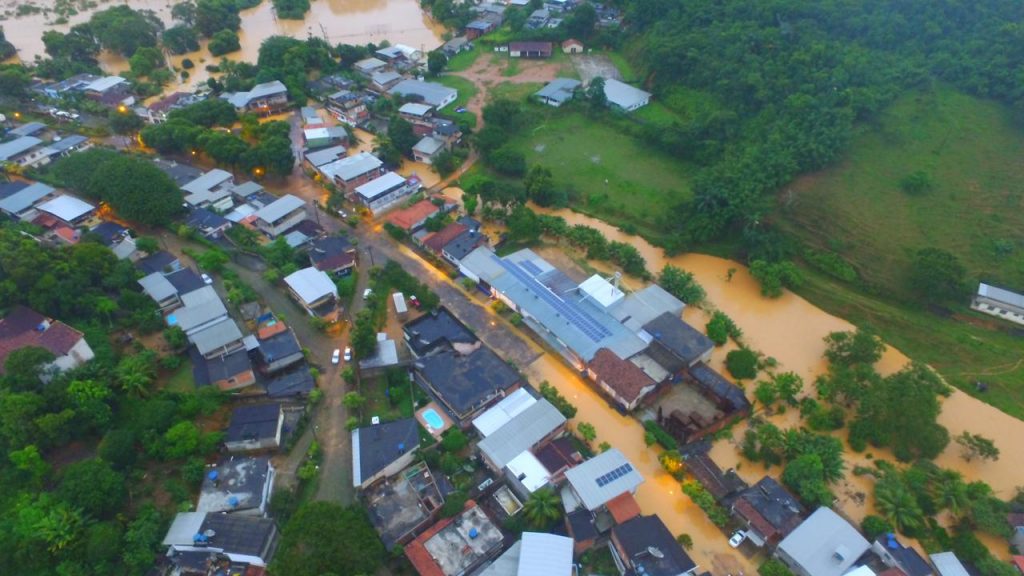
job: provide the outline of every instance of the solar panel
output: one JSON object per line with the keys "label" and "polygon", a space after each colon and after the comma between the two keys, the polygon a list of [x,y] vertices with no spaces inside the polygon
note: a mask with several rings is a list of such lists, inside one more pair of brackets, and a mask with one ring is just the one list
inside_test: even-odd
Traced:
{"label": "solar panel", "polygon": [[596,481],[598,487],[602,487],[630,473],[633,469],[630,463],[626,463],[597,478]]}
{"label": "solar panel", "polygon": [[531,261],[527,260],[523,260],[518,264],[523,268],[535,276],[542,274],[543,272],[536,264]]}
{"label": "solar panel", "polygon": [[[572,325],[582,332],[595,343],[612,334],[610,330],[598,322],[586,312],[578,308],[574,302],[564,300],[554,295],[533,276],[527,273],[526,269],[527,260],[520,265],[510,262],[496,256],[492,255],[493,259],[520,282],[551,306]],[[537,268],[535,264],[529,262],[530,266]]]}

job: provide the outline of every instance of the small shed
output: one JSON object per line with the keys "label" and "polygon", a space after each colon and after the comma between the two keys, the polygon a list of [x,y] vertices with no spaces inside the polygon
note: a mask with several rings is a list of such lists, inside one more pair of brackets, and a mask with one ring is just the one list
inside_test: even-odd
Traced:
{"label": "small shed", "polygon": [[584,45],[580,41],[573,38],[570,38],[562,43],[561,46],[563,53],[568,54],[579,54],[583,53],[584,49]]}
{"label": "small shed", "polygon": [[408,310],[404,295],[400,292],[395,292],[392,296],[393,301],[396,312],[399,318],[404,318],[407,314]]}

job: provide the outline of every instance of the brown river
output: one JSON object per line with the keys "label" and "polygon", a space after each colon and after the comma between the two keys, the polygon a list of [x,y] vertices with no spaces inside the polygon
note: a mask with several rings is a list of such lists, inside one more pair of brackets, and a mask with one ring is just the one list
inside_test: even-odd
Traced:
{"label": "brown river", "polygon": [[[380,43],[386,40],[393,44],[404,44],[425,52],[440,46],[443,27],[432,21],[415,0],[313,0],[304,20],[283,20],[277,18],[270,0],[264,0],[260,5],[241,12],[240,50],[225,56],[232,60],[256,61],[260,44],[269,36],[280,35],[302,38],[313,36],[326,38],[332,45],[341,43],[352,44]],[[13,17],[13,10],[22,0],[0,0],[0,22],[8,39],[18,48],[21,61],[30,62],[37,56],[45,56],[42,32],[52,29],[64,32],[71,26],[88,20],[91,12],[82,12],[70,18],[67,24],[52,24],[56,16],[42,13]],[[186,56],[196,64],[188,81],[173,83],[165,88],[169,92],[195,86],[208,78],[205,66],[220,61],[207,53],[205,40],[198,52],[171,57],[171,64],[177,68]],[[125,4],[137,9],[153,10],[167,26],[171,25],[170,10],[175,1],[165,0],[125,0]],[[101,66],[111,74],[128,69],[128,60],[117,54],[105,52],[100,55]],[[30,2],[39,7],[53,7],[54,0]],[[101,2],[96,11],[114,4]]]}

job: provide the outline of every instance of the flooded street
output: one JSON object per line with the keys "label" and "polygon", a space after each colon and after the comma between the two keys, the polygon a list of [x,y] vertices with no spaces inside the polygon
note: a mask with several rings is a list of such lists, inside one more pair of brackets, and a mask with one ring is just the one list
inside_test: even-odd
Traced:
{"label": "flooded street", "polygon": [[[426,52],[440,45],[443,28],[423,12],[416,0],[314,0],[304,20],[278,20],[270,0],[266,0],[258,6],[241,12],[241,27],[238,31],[241,49],[223,57],[235,60],[256,61],[260,44],[271,35],[282,35],[302,39],[312,36],[324,37],[332,46],[340,43],[353,44],[380,43],[386,40],[393,44],[401,43]],[[17,47],[22,61],[31,62],[36,56],[45,57],[42,33],[50,29],[66,32],[72,25],[88,21],[91,12],[83,12],[71,17],[67,24],[52,24],[56,16],[40,13],[17,17],[3,16],[3,25],[7,39]],[[190,58],[196,65],[188,81],[168,84],[167,92],[194,86],[205,81],[208,76],[204,66],[220,61],[220,57],[212,57],[206,49],[206,40],[198,52],[171,57],[172,65],[179,68],[183,58]],[[167,0],[124,0],[133,9],[153,10],[168,28],[171,24],[171,6],[175,3]],[[99,58],[102,68],[112,74],[128,69],[127,59],[117,54],[103,52]],[[3,0],[1,12],[12,12],[20,2],[16,0]],[[55,0],[48,0],[34,5],[53,7]],[[114,4],[101,2],[95,10],[101,10]]]}

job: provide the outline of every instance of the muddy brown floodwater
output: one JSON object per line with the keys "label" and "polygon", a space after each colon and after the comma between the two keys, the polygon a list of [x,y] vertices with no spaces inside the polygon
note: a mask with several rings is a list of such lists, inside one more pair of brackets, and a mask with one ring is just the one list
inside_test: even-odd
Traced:
{"label": "muddy brown floodwater", "polygon": [[[636,247],[655,271],[670,263],[692,273],[707,292],[708,308],[723,310],[743,329],[745,343],[778,361],[779,369],[799,373],[805,381],[805,392],[812,392],[814,378],[826,369],[824,337],[830,332],[856,329],[851,323],[829,314],[789,291],[776,300],[762,297],[757,283],[742,264],[713,256],[688,254],[667,258],[662,251],[639,237],[628,235],[603,222],[568,210],[535,210],[562,216],[570,225],[583,224],[599,229],[608,239],[626,242]],[[648,482],[640,489],[640,503],[645,512],[658,512],[673,531],[693,533],[699,549],[703,543],[696,536],[710,526],[686,496],[679,495],[679,486],[659,468],[655,454],[645,446],[635,421],[621,417],[567,369],[565,377],[555,382],[581,406],[579,419],[594,423],[601,440],[606,439],[642,465]],[[964,461],[955,442],[935,461],[938,465],[960,471],[968,481],[981,480],[992,486],[999,498],[1009,498],[1018,486],[1024,485],[1024,453],[1016,448],[1024,434],[1024,423],[956,389],[943,403],[939,421],[954,436],[966,430],[992,438],[1002,452],[998,462]],[[835,488],[841,512],[855,522],[874,511],[871,481],[848,473],[847,479]],[[755,482],[766,472],[760,465],[741,460],[737,445],[746,427],[737,425],[732,439],[716,442],[711,455],[723,469],[733,467],[747,482]],[[905,355],[889,347],[877,367],[885,375],[899,370],[909,362]],[[978,535],[997,557],[1008,558],[1007,544],[994,536]],[[770,418],[782,427],[799,426],[799,411],[791,410]],[[688,307],[683,317],[698,327],[705,324],[708,312]],[[846,452],[847,470],[856,465],[872,466],[865,453]],[[723,365],[728,348],[715,350],[712,365],[728,377]],[[888,450],[868,449],[874,458],[895,459]],[[589,262],[598,270],[611,271],[605,262]],[[624,284],[635,289],[639,282],[626,277]],[[723,551],[718,545],[709,553]]]}
{"label": "muddy brown floodwater", "polygon": [[[417,0],[312,0],[310,9],[303,20],[283,20],[277,18],[270,0],[264,0],[260,5],[241,12],[240,50],[227,55],[229,59],[256,62],[260,43],[272,35],[282,35],[302,39],[312,36],[325,37],[332,45],[342,43],[352,44],[379,43],[386,40],[393,44],[404,44],[426,52],[442,44],[443,27],[433,21],[420,7]],[[17,17],[3,16],[2,24],[7,38],[19,51],[19,58],[29,63],[37,56],[45,56],[42,34],[47,30],[67,31],[72,25],[87,21],[93,11],[116,5],[112,2],[100,3],[95,9],[72,16],[67,24],[52,24],[55,16],[40,13]],[[195,86],[209,78],[204,66],[220,61],[220,57],[210,56],[204,40],[199,51],[170,58],[172,65],[178,68],[185,57],[190,58],[196,65],[188,81],[167,85],[168,92]],[[125,4],[137,9],[153,10],[167,26],[171,25],[170,9],[175,2],[167,0],[125,0]],[[117,54],[105,52],[100,55],[101,66],[111,74],[128,69],[127,59]],[[12,11],[22,0],[0,0],[0,13]],[[44,0],[33,5],[52,8],[56,0]]]}

